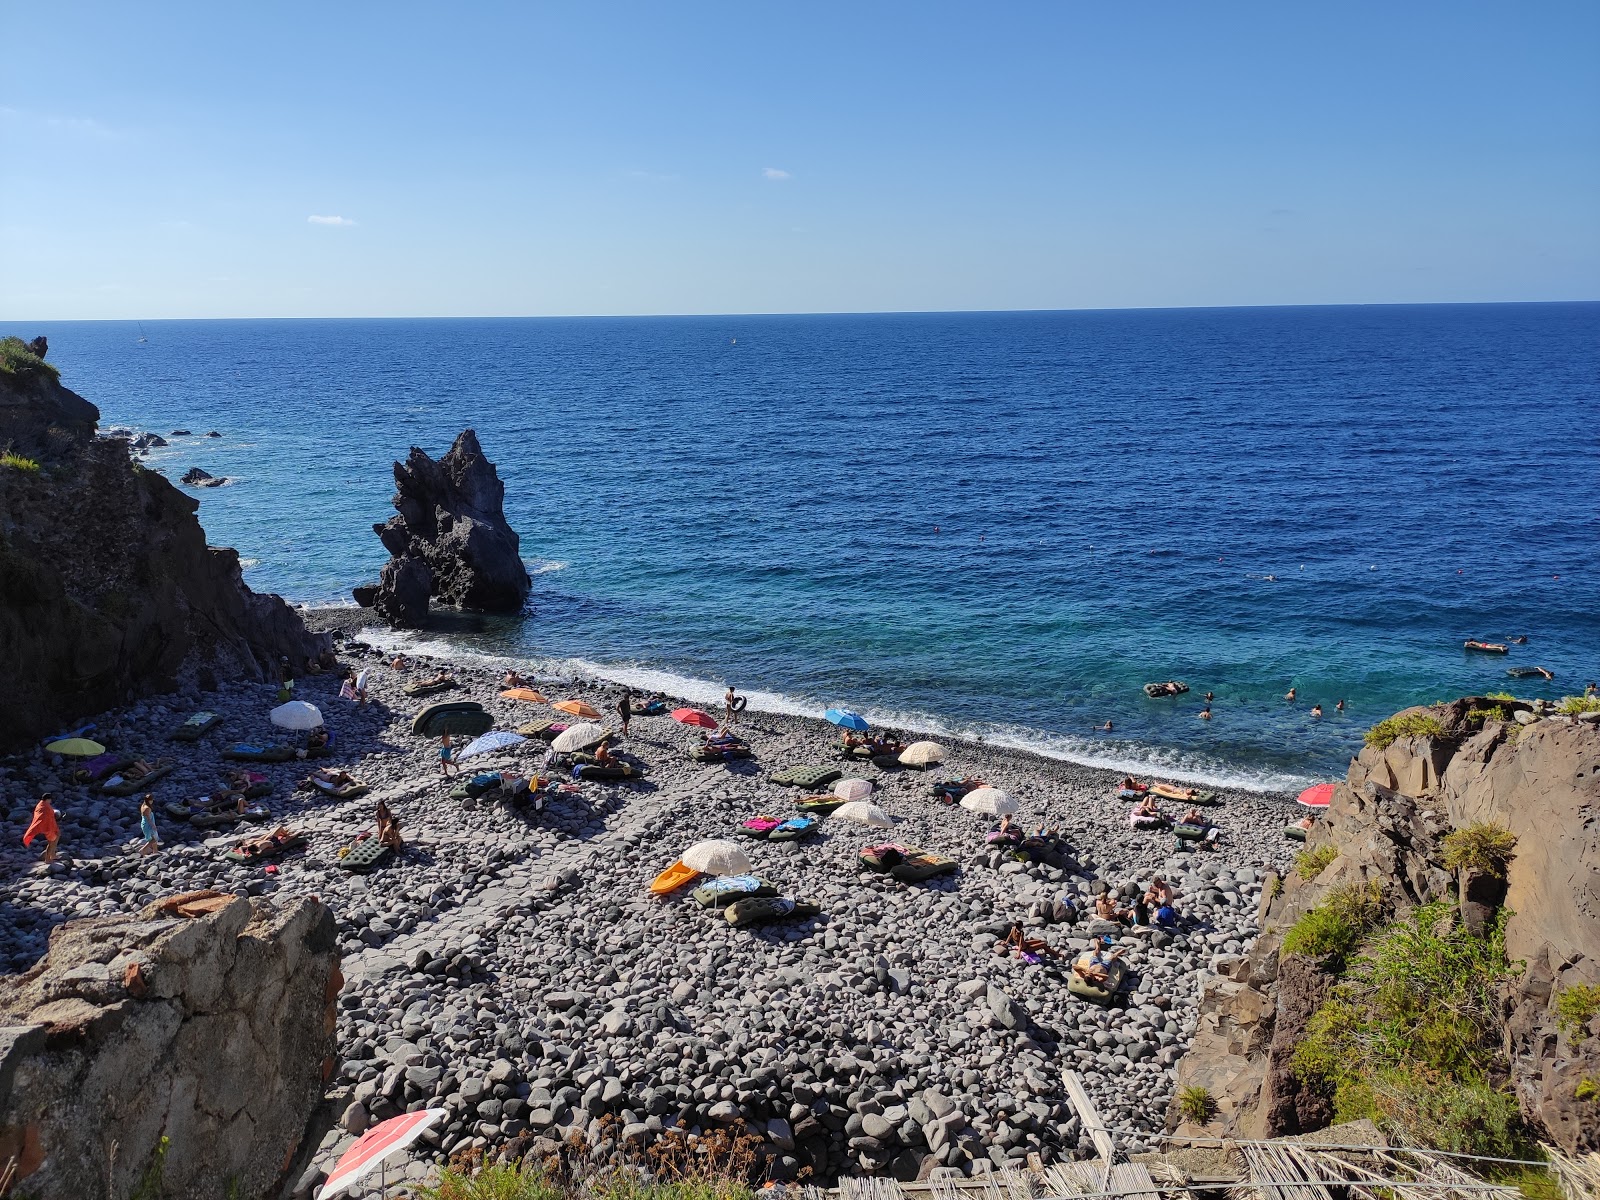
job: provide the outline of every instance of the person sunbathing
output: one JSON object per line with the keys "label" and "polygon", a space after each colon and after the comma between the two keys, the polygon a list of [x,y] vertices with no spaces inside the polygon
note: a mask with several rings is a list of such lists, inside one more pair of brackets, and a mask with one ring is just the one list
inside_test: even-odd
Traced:
{"label": "person sunbathing", "polygon": [[1133,808],[1131,816],[1132,824],[1137,828],[1168,827],[1172,822],[1160,809],[1154,796],[1147,795]]}
{"label": "person sunbathing", "polygon": [[1140,791],[1145,790],[1145,785],[1130,775],[1126,775],[1119,784],[1119,788],[1123,790],[1136,790]]}
{"label": "person sunbathing", "polygon": [[389,664],[392,670],[401,671],[410,670],[410,664],[408,659],[403,655],[398,655]]}
{"label": "person sunbathing", "polygon": [[430,679],[421,681],[421,686],[431,686],[455,682],[454,677],[447,671],[442,670]]}
{"label": "person sunbathing", "polygon": [[1103,943],[1085,958],[1081,957],[1072,964],[1074,973],[1087,981],[1099,985],[1108,983],[1112,964],[1127,952],[1127,947],[1121,947],[1106,954]]}
{"label": "person sunbathing", "polygon": [[1198,807],[1191,807],[1184,813],[1180,823],[1205,827],[1209,827],[1211,823]]}
{"label": "person sunbathing", "polygon": [[1023,836],[1022,831],[1015,826],[1012,816],[1008,813],[1003,815],[997,830],[988,835],[988,842],[1020,842]]}
{"label": "person sunbathing", "polygon": [[601,741],[594,749],[593,754],[596,765],[612,765],[619,761],[618,756],[611,751],[608,739]]}
{"label": "person sunbathing", "polygon": [[1177,895],[1176,890],[1160,876],[1155,876],[1145,894],[1146,901],[1155,907],[1170,906],[1175,902]]}
{"label": "person sunbathing", "polygon": [[309,778],[309,782],[314,786],[321,787],[342,788],[358,784],[358,780],[347,772],[339,769],[316,769]]}
{"label": "person sunbathing", "polygon": [[994,952],[1001,955],[1036,956],[1047,954],[1059,958],[1062,952],[1048,944],[1043,938],[1028,938],[1021,921],[1014,922],[1003,939],[996,943]]}
{"label": "person sunbathing", "polygon": [[383,799],[379,799],[376,808],[377,833],[380,844],[388,846],[397,853],[404,850],[404,843],[400,833],[400,823]]}
{"label": "person sunbathing", "polygon": [[1098,919],[1120,923],[1124,921],[1125,912],[1117,906],[1111,892],[1107,891],[1099,894],[1095,902],[1095,914]]}

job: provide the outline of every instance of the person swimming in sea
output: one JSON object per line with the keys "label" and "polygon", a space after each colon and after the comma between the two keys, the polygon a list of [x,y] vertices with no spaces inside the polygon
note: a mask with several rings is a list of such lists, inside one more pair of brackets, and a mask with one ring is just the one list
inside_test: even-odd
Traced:
{"label": "person swimming in sea", "polygon": [[1297,689],[1292,685],[1283,698],[1288,702],[1295,702],[1297,698]]}
{"label": "person swimming in sea", "polygon": [[1312,709],[1310,711],[1310,716],[1314,718],[1320,718],[1323,714],[1323,710],[1321,705],[1318,703],[1313,705]]}

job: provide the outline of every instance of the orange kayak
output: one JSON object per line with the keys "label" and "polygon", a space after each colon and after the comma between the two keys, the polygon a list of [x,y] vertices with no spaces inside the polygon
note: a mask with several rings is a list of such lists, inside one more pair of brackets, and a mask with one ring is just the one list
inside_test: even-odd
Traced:
{"label": "orange kayak", "polygon": [[688,867],[680,861],[676,861],[655,877],[650,886],[651,892],[658,895],[669,894],[698,878],[700,872]]}

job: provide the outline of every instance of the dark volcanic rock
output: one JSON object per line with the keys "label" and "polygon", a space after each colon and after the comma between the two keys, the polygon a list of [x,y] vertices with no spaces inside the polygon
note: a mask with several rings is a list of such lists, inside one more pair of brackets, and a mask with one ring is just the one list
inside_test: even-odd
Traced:
{"label": "dark volcanic rock", "polygon": [[193,467],[180,479],[183,484],[199,487],[219,487],[228,481],[225,477],[216,477],[197,467]]}
{"label": "dark volcanic rock", "polygon": [[484,612],[519,612],[530,590],[531,580],[520,558],[518,535],[508,526],[503,513],[504,485],[482,451],[473,429],[462,432],[448,452],[437,462],[415,446],[404,463],[394,464],[397,489],[393,502],[398,515],[373,528],[392,557],[382,570],[376,593],[359,588],[380,615],[396,627],[417,626],[425,620],[430,600],[469,610]]}
{"label": "dark volcanic rock", "polygon": [[330,644],[326,637],[309,634],[295,612],[277,596],[255,594],[244,584],[235,550],[210,547],[195,515],[199,502],[129,458],[124,441],[94,437],[99,411],[45,374],[28,379],[0,375],[0,445],[11,443],[39,460],[40,472],[0,471],[0,706],[0,747],[23,745],[120,701],[173,689],[202,670],[215,679],[271,680],[282,655],[300,670]]}

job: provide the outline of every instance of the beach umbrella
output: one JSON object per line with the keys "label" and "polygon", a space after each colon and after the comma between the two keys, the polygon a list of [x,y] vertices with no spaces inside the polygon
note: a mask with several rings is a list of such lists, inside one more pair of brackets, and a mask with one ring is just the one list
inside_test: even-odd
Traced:
{"label": "beach umbrella", "polygon": [[899,757],[899,761],[904,765],[917,766],[927,766],[943,762],[946,756],[946,749],[934,741],[917,741],[906,747]]}
{"label": "beach umbrella", "polygon": [[840,819],[875,827],[892,828],[893,821],[885,811],[876,805],[863,801],[852,801],[842,805],[831,814],[832,819]]}
{"label": "beach umbrella", "polygon": [[289,701],[272,709],[270,713],[271,722],[278,727],[294,731],[308,731],[323,726],[323,718],[319,709],[314,705],[304,701]]}
{"label": "beach umbrella", "polygon": [[824,714],[824,718],[831,723],[842,728],[857,731],[864,731],[870,728],[869,722],[859,714],[850,710],[846,710],[835,708],[828,708]]}
{"label": "beach umbrella", "polygon": [[713,839],[698,842],[685,849],[679,860],[688,868],[707,874],[721,876],[746,874],[752,870],[752,865],[742,850],[731,841]]}
{"label": "beach umbrella", "polygon": [[1021,810],[1018,803],[1001,790],[991,787],[980,787],[966,794],[959,802],[962,807],[973,812],[999,815],[1016,814]]}
{"label": "beach umbrella", "polygon": [[685,707],[673,710],[671,714],[672,718],[679,723],[709,729],[717,728],[717,721],[707,713],[694,709]]}
{"label": "beach umbrella", "polygon": [[1326,808],[1330,803],[1335,787],[1335,783],[1323,783],[1304,790],[1298,797],[1298,803],[1304,806],[1314,808]]}
{"label": "beach umbrella", "polygon": [[546,702],[546,697],[531,688],[523,687],[517,687],[503,690],[499,694],[501,698],[532,703],[541,703]]}
{"label": "beach umbrella", "polygon": [[455,757],[459,760],[478,755],[506,750],[525,743],[528,739],[516,733],[505,731],[492,731],[482,735],[471,742]]}
{"label": "beach umbrella", "polygon": [[601,725],[590,723],[579,723],[571,726],[556,737],[551,744],[553,751],[567,753],[580,749],[604,735],[607,731]]}
{"label": "beach umbrella", "polygon": [[70,757],[90,758],[105,753],[105,747],[89,738],[75,737],[51,742],[44,747],[47,752]]}
{"label": "beach umbrella", "polygon": [[318,1194],[318,1200],[325,1200],[343,1193],[353,1184],[380,1167],[388,1156],[407,1147],[430,1126],[448,1117],[448,1109],[430,1108],[395,1117],[370,1127],[338,1160]]}
{"label": "beach umbrella", "polygon": [[873,785],[869,780],[855,778],[837,780],[833,788],[833,794],[848,802],[864,800],[873,793]]}
{"label": "beach umbrella", "polygon": [[594,708],[585,702],[574,700],[561,700],[553,703],[551,708],[576,716],[592,720],[600,720],[601,714]]}

